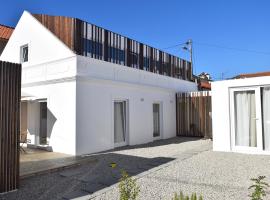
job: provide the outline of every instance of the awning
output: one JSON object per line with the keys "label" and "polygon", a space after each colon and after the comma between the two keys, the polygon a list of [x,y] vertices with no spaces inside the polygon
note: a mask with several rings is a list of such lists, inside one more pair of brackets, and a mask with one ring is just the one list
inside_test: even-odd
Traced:
{"label": "awning", "polygon": [[23,91],[21,91],[21,101],[33,101],[37,99],[35,96]]}

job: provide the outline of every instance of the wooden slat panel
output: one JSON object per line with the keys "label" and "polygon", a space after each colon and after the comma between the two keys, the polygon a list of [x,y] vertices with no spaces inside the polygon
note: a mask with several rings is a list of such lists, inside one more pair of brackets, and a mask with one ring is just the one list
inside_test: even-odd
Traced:
{"label": "wooden slat panel", "polygon": [[177,136],[196,136],[201,137],[212,138],[212,134],[211,103],[211,92],[204,91],[204,92],[179,93],[176,96],[176,120]]}
{"label": "wooden slat panel", "polygon": [[[118,59],[109,59],[107,55],[111,56],[108,50],[113,44],[117,43],[117,41],[121,35],[102,28],[94,25],[91,25],[92,41],[88,41],[84,36],[84,28],[86,28],[86,32],[91,31],[88,28],[88,23],[76,18],[65,17],[59,16],[53,16],[37,14],[32,15],[38,20],[48,29],[54,34],[65,44],[78,55],[88,56],[94,58],[116,63],[120,63],[120,57],[119,52],[121,51],[116,51]],[[157,74],[157,69],[155,69],[153,65],[158,60],[154,60],[154,48],[151,47],[130,39],[124,36],[126,43],[125,50],[125,65],[130,67],[132,66],[140,69],[144,69],[143,63],[144,59],[144,55],[147,54],[147,57],[150,61],[150,65],[149,69],[145,69]],[[158,67],[159,74],[165,74],[169,76],[186,80],[192,80],[193,78],[191,66],[190,62],[183,60],[179,58],[184,64],[183,68],[179,70],[178,74],[179,75],[175,76],[175,62],[170,59],[175,57],[167,53],[159,50],[155,50],[155,54],[159,53],[159,62]],[[92,42],[91,51],[90,53],[85,52],[86,50],[87,42]],[[100,49],[100,45],[104,46],[103,47],[103,56],[101,56],[98,49]],[[101,31],[105,31],[105,37],[103,41],[102,37]],[[112,34],[118,37],[109,38],[111,34]],[[144,52],[144,45],[147,52],[149,48],[150,50],[148,53]],[[134,60],[134,55],[137,56],[137,61]],[[93,36],[96,38],[93,41]],[[163,61],[166,57],[166,62]],[[139,51],[139,55],[136,55]]]}
{"label": "wooden slat panel", "polygon": [[9,63],[0,61],[0,193],[6,192],[17,189],[19,185],[19,149],[20,113],[20,104],[21,76],[21,66],[18,64]]}
{"label": "wooden slat panel", "polygon": [[74,39],[73,35],[74,31],[74,18],[65,17],[59,16],[52,16],[37,14],[33,14],[33,16],[37,19],[48,29],[54,34],[72,50],[74,50],[75,49],[74,44]]}

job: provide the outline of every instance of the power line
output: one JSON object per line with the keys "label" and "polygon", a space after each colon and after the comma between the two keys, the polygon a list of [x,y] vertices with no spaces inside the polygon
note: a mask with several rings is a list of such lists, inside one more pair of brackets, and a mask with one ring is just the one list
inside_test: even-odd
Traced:
{"label": "power line", "polygon": [[183,43],[182,43],[174,45],[167,47],[161,49],[163,50],[169,49],[173,48],[187,44],[185,43],[187,42]]}
{"label": "power line", "polygon": [[204,46],[212,47],[216,48],[220,48],[230,50],[241,51],[246,52],[259,54],[270,55],[270,52],[257,51],[257,50],[246,49],[233,47],[224,46],[220,45],[212,44],[197,42],[193,42],[196,44]]}
{"label": "power line", "polygon": [[[194,42],[193,40],[193,43],[198,45],[211,47],[215,48],[219,48],[224,49],[238,51],[252,53],[268,55],[270,55],[270,52],[259,51],[255,50],[247,49],[232,47],[225,46],[214,44],[205,43],[199,42]],[[164,48],[162,49],[164,50],[169,49],[181,46],[187,44],[185,43],[181,43],[179,44],[174,45]]]}

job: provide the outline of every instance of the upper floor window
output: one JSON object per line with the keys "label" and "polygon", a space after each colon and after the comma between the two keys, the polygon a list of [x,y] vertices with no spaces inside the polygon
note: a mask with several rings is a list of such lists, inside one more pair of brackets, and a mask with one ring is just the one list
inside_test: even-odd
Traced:
{"label": "upper floor window", "polygon": [[28,45],[23,45],[22,47],[21,45],[20,54],[21,63],[28,62]]}

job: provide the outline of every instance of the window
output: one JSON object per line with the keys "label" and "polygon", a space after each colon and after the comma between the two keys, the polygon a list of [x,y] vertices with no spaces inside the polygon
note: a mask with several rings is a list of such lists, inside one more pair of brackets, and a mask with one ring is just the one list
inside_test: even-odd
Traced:
{"label": "window", "polygon": [[25,45],[21,47],[21,53],[20,51],[21,56],[20,54],[21,59],[21,63],[28,62],[28,45]]}

